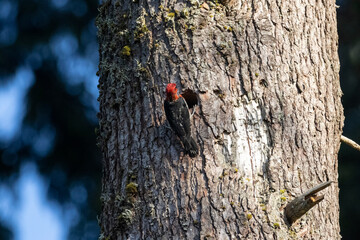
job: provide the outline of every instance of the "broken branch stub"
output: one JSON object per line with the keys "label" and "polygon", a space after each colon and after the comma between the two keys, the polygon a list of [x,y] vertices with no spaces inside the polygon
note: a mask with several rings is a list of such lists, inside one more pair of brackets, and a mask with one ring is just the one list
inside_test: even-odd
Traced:
{"label": "broken branch stub", "polygon": [[312,207],[316,205],[324,199],[324,195],[316,196],[318,195],[315,194],[331,185],[332,181],[328,181],[328,182],[323,183],[309,190],[289,203],[288,204],[285,209],[285,214],[288,221],[290,225],[292,224],[298,219],[311,209]]}

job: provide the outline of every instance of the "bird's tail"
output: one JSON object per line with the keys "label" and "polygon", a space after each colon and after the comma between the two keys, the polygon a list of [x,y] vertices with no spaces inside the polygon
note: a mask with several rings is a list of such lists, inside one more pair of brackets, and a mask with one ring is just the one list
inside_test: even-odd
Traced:
{"label": "bird's tail", "polygon": [[198,147],[195,141],[191,136],[188,136],[181,139],[184,146],[185,152],[186,153],[191,157],[194,157],[198,155],[199,151],[198,152]]}

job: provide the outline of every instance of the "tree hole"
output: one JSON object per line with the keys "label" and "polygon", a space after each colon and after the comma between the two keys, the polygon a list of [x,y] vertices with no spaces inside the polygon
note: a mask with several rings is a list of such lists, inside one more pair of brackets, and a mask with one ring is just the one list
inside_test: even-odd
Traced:
{"label": "tree hole", "polygon": [[197,94],[193,91],[189,89],[185,89],[181,95],[185,100],[189,108],[189,109],[193,107],[193,106],[198,104]]}

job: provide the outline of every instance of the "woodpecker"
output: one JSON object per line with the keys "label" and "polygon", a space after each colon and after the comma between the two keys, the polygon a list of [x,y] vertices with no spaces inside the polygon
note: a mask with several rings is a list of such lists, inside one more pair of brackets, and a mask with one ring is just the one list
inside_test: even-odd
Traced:
{"label": "woodpecker", "polygon": [[169,83],[166,88],[166,98],[164,102],[164,106],[166,117],[172,129],[180,139],[184,147],[185,151],[190,157],[194,157],[198,155],[198,149],[197,145],[195,141],[191,136],[191,129],[189,109],[185,100],[182,96],[177,94],[177,89],[175,83]]}

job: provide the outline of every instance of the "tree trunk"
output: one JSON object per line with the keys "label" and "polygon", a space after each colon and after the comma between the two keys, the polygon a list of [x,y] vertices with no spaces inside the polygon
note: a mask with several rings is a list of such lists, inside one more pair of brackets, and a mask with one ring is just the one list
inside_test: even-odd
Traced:
{"label": "tree trunk", "polygon": [[[102,212],[100,216],[101,239],[340,239],[337,159],[343,122],[338,58],[335,1],[290,1],[286,0],[266,1],[189,1],[172,0],[166,1],[121,0],[103,2],[97,20],[100,51],[99,77],[100,104],[98,141],[104,155],[103,168]],[[192,120],[192,132],[201,153],[195,159],[185,155],[180,141],[168,126],[163,107],[166,85],[170,82],[176,83],[194,113]],[[284,209],[289,202],[309,189],[330,179],[335,182],[324,191],[325,199],[292,225],[286,221]]]}

